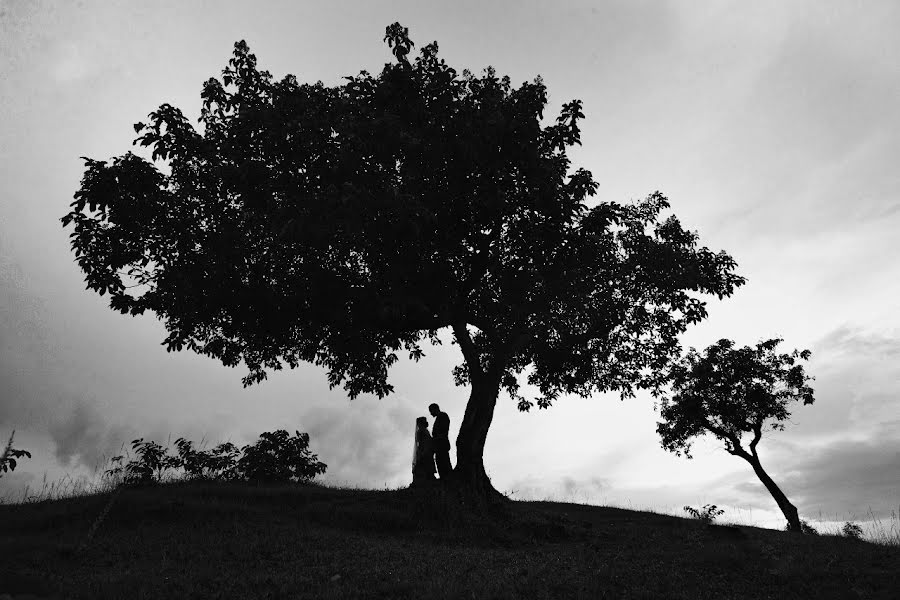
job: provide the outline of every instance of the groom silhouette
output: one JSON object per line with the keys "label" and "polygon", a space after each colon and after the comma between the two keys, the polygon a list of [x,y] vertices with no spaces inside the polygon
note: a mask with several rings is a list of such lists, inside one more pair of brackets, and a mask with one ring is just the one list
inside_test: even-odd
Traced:
{"label": "groom silhouette", "polygon": [[441,480],[449,479],[452,469],[449,456],[450,447],[449,436],[449,417],[446,413],[441,411],[438,404],[433,403],[429,405],[429,412],[435,419],[432,431],[432,436],[434,444],[435,460],[439,475]]}

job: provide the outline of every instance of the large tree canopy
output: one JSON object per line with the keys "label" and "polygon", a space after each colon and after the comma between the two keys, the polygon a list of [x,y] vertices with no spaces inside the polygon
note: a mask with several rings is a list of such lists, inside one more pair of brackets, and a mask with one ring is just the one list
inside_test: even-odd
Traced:
{"label": "large tree canopy", "polygon": [[814,392],[809,384],[811,380],[800,361],[808,360],[811,355],[809,350],[780,353],[776,350],[782,339],[774,338],[760,342],[754,347],[746,346],[737,348],[731,340],[722,339],[707,348],[702,354],[692,348],[670,367],[671,391],[664,394],[661,403],[661,422],[656,426],[664,449],[691,458],[690,449],[695,438],[708,433],[724,443],[726,451],[747,461],[773,497],[786,518],[790,529],[799,532],[803,530],[797,510],[762,467],[757,448],[765,430],[784,430],[784,421],[789,420],[791,404],[801,400],[805,406],[814,403]]}
{"label": "large tree canopy", "polygon": [[[86,159],[87,169],[64,225],[73,224],[72,246],[90,289],[109,294],[111,308],[134,315],[151,310],[166,324],[168,350],[188,349],[249,370],[245,385],[265,379],[266,372],[307,361],[326,367],[331,385],[342,385],[349,394],[389,394],[388,368],[402,352],[419,359],[424,342],[437,343],[440,329],[451,328],[464,357],[454,376],[473,388],[457,442],[459,467],[484,474],[481,458],[498,391],[506,389],[523,409],[549,406],[559,395],[660,389],[664,365],[681,350],[676,336],[707,315],[700,294],[727,296],[743,282],[730,255],[698,246],[698,238],[673,216],[661,217],[670,204],[658,191],[633,204],[588,203],[598,186],[588,170],[572,170],[566,149],[580,142],[581,101],[565,103],[555,121],[542,122],[548,93],[540,77],[516,87],[489,67],[481,76],[455,71],[439,58],[437,42],[425,46],[411,62],[408,31],[394,23],[384,36],[396,57],[376,77],[364,71],[338,86],[299,83],[292,74],[276,82],[241,41],[221,77],[204,83],[199,131],[175,107],[165,104],[136,126],[137,143],[151,148],[155,164],[129,153],[108,162]],[[535,398],[520,393],[519,374],[539,391]]]}

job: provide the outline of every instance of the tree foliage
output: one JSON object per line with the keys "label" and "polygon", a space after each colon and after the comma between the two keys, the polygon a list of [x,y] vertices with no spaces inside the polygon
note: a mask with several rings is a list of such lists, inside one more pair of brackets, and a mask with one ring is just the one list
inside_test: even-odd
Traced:
{"label": "tree foliage", "polygon": [[[89,288],[110,296],[110,307],[128,315],[154,312],[166,325],[168,351],[188,349],[230,365],[247,364],[246,385],[265,379],[267,371],[309,362],[326,367],[331,386],[342,385],[352,398],[363,392],[383,396],[393,391],[386,374],[401,352],[416,360],[423,355],[422,343],[439,343],[438,330],[450,326],[466,360],[453,372],[459,385],[483,379],[509,392],[522,410],[549,406],[559,395],[617,391],[628,397],[637,389],[661,389],[663,368],[680,350],[676,336],[707,315],[701,293],[727,297],[743,282],[730,255],[698,246],[698,234],[683,228],[676,216],[663,216],[669,201],[658,191],[637,203],[589,202],[598,186],[587,169],[572,170],[566,149],[581,143],[582,102],[565,102],[556,118],[544,123],[548,92],[541,78],[516,86],[489,67],[479,76],[451,68],[438,55],[438,43],[427,44],[413,60],[408,31],[395,22],[384,35],[396,59],[375,76],[363,71],[335,86],[301,83],[291,74],[275,81],[241,40],[220,79],[210,78],[203,87],[199,130],[178,109],[166,103],[135,127],[137,139],[166,170],[131,153],[106,161],[87,159],[83,180],[63,224],[72,225],[71,244]],[[538,397],[520,394],[519,376],[525,372]]]}
{"label": "tree foliage", "polygon": [[126,466],[125,482],[133,484],[143,484],[161,481],[164,472],[169,469],[179,467],[178,457],[169,456],[166,449],[154,441],[145,441],[141,438],[132,441],[132,448],[139,459],[130,461]]}
{"label": "tree foliage", "polygon": [[17,459],[21,459],[23,457],[31,458],[31,454],[28,450],[15,449],[12,447],[15,430],[13,430],[7,443],[0,455],[0,477],[8,471],[10,472],[14,471],[17,465]]}
{"label": "tree foliage", "polygon": [[775,338],[759,342],[755,347],[745,346],[737,349],[731,340],[722,339],[707,348],[702,355],[693,347],[670,368],[672,392],[661,400],[661,421],[657,426],[663,448],[691,459],[690,448],[695,437],[708,433],[722,441],[730,454],[741,455],[746,452],[741,443],[743,434],[752,435],[748,448],[754,453],[764,430],[783,430],[793,402],[802,401],[805,406],[814,402],[813,390],[808,384],[813,378],[806,375],[801,361],[809,360],[810,350],[777,353],[777,347],[782,340]]}

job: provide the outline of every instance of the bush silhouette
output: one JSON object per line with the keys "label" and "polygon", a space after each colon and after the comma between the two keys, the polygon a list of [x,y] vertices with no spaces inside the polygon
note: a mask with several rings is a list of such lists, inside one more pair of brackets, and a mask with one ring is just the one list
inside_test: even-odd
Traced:
{"label": "bush silhouette", "polygon": [[183,468],[188,478],[195,479],[230,480],[240,478],[237,469],[237,458],[240,452],[235,445],[229,442],[220,444],[213,449],[207,451],[195,450],[192,442],[181,437],[177,441],[179,467]]}
{"label": "bush silhouette", "polygon": [[702,521],[707,524],[712,524],[716,518],[724,514],[724,510],[720,509],[714,504],[705,504],[701,510],[696,509],[690,506],[684,506],[683,510],[688,513],[694,518]]}
{"label": "bush silhouette", "polygon": [[309,451],[309,434],[296,431],[295,437],[290,437],[285,429],[274,432],[264,432],[255,445],[242,447],[243,456],[238,460],[237,467],[242,476],[249,481],[283,482],[292,480],[301,481],[309,481],[318,474],[323,474],[328,466],[318,461],[318,456]]}
{"label": "bush silhouette", "polygon": [[176,440],[177,456],[170,456],[167,450],[154,441],[146,441],[142,438],[132,441],[132,448],[138,457],[122,467],[123,456],[115,456],[110,460],[115,466],[105,472],[105,476],[112,478],[124,474],[122,483],[129,486],[160,483],[165,472],[170,469],[182,469],[186,478],[227,481],[238,480],[264,482],[311,481],[316,475],[324,474],[327,468],[309,449],[309,434],[296,431],[294,437],[290,437],[285,429],[272,432],[263,432],[256,444],[243,446],[240,451],[230,442],[223,443],[208,451],[195,450],[192,442],[182,437]]}
{"label": "bush silhouette", "polygon": [[859,525],[852,522],[846,521],[842,528],[842,532],[844,536],[856,539],[862,539],[862,529]]}

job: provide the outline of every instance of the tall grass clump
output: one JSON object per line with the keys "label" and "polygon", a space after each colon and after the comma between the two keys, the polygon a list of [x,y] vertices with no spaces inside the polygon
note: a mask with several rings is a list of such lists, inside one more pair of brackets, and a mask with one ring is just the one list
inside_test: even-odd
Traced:
{"label": "tall grass clump", "polygon": [[869,519],[869,523],[865,530],[864,538],[875,543],[883,545],[900,547],[900,504],[897,511],[891,511],[888,522],[876,516],[870,507],[868,513]]}

